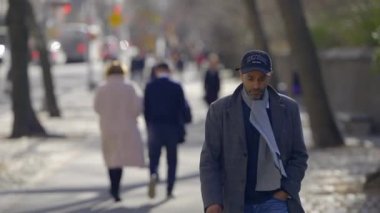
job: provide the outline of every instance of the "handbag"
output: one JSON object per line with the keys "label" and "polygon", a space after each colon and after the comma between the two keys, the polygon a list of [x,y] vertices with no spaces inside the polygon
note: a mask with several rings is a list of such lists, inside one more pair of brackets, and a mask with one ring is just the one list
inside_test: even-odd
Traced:
{"label": "handbag", "polygon": [[186,124],[188,124],[192,122],[192,116],[191,109],[187,101],[185,101],[185,106],[183,114],[184,122]]}
{"label": "handbag", "polygon": [[182,143],[185,142],[186,130],[185,124],[188,124],[192,122],[192,116],[191,109],[187,101],[185,99],[185,105],[184,109],[182,113],[182,121],[179,125],[178,129],[179,133],[179,138],[178,143]]}

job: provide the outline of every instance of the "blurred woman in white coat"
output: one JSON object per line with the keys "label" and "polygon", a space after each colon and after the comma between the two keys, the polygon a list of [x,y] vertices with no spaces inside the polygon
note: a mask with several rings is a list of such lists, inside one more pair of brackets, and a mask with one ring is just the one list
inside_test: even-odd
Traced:
{"label": "blurred woman in white coat", "polygon": [[102,144],[103,157],[108,170],[110,181],[110,193],[116,202],[120,201],[120,182],[122,175],[122,168],[126,166],[145,167],[142,140],[140,132],[137,126],[137,118],[142,112],[142,99],[139,92],[130,81],[124,78],[126,70],[120,62],[114,60],[106,71],[106,82],[97,89],[95,97],[94,106],[96,112],[99,116]]}

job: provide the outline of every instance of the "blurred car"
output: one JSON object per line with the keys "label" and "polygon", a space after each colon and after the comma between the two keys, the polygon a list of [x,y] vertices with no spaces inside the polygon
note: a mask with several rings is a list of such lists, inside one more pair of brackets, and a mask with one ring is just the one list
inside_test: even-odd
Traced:
{"label": "blurred car", "polygon": [[61,36],[60,34],[59,40],[61,43],[64,54],[65,52],[66,58],[66,62],[85,62],[88,56],[88,47],[89,41],[88,32],[88,28],[86,24],[78,23],[69,23],[64,26],[61,30]]}
{"label": "blurred car", "polygon": [[[66,57],[64,52],[63,52],[61,43],[59,41],[55,40],[50,40],[52,41],[49,41],[47,46],[51,63],[56,64],[61,64],[65,62],[66,61]],[[30,53],[30,58],[31,62],[35,63],[39,63],[40,59],[40,53],[36,46],[35,42],[32,38],[29,43]]]}

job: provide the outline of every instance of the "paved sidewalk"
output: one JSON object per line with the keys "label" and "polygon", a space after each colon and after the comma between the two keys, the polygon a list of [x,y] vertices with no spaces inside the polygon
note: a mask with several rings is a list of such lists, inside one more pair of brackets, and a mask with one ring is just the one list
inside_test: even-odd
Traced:
{"label": "paved sidewalk", "polygon": [[[148,169],[128,168],[124,170],[122,188],[122,202],[115,204],[108,195],[108,177],[101,157],[99,136],[96,116],[92,109],[92,102],[93,94],[87,91],[84,85],[61,94],[59,99],[63,110],[63,119],[52,119],[43,114],[38,115],[50,132],[65,135],[65,138],[50,138],[46,139],[32,138],[24,138],[16,140],[4,139],[10,130],[11,113],[0,113],[0,139],[0,212],[92,212],[179,213],[187,213],[202,212],[198,169],[199,155],[203,139],[204,123],[206,107],[202,101],[202,86],[200,81],[187,80],[195,77],[193,72],[186,77],[185,91],[190,101],[194,116],[194,122],[188,128],[188,141],[180,147],[178,181],[175,190],[176,199],[170,200],[165,200],[165,183],[161,183],[158,187],[158,197],[150,200],[147,195]],[[380,148],[371,144],[378,144],[379,138],[374,137],[368,139],[361,145],[321,150],[310,149],[309,167],[303,185],[301,196],[307,212],[329,212],[333,213],[346,212],[363,212],[378,213],[380,208],[380,197],[378,192],[367,193],[363,192],[362,187],[366,174],[375,170],[380,164]],[[223,94],[227,94],[233,91],[238,81],[224,78]],[[307,114],[303,113],[302,117],[306,139],[310,145],[310,130],[308,125]],[[165,178],[166,163],[163,155],[160,171],[161,177]],[[140,119],[140,127],[144,133],[144,126]],[[356,141],[355,137],[349,141]]]}
{"label": "paved sidewalk", "polygon": [[[0,145],[0,162],[2,166],[0,172],[0,212],[139,212],[176,212],[180,209],[186,208],[183,212],[202,212],[202,205],[200,194],[198,169],[200,148],[202,143],[204,115],[207,110],[201,99],[201,93],[202,85],[198,83],[189,83],[186,87],[186,92],[193,107],[194,121],[188,130],[188,141],[180,147],[178,177],[175,193],[176,198],[170,201],[166,200],[165,189],[165,182],[158,185],[158,197],[152,200],[147,197],[148,169],[128,168],[124,170],[122,196],[123,202],[116,204],[111,200],[108,194],[108,177],[101,156],[97,118],[92,109],[93,94],[88,92],[84,86],[73,89],[70,93],[62,94],[59,98],[64,115],[62,119],[52,119],[43,114],[38,114],[42,122],[49,132],[65,135],[65,138],[50,138],[46,139],[32,138],[24,138],[16,140],[10,140],[3,138],[10,132],[11,114],[7,113],[0,116],[0,124],[6,128],[0,130],[0,135],[3,139]],[[166,170],[165,159],[163,155],[160,169],[161,177],[165,178]],[[142,131],[145,132],[142,117],[139,122]],[[191,73],[189,78],[194,78]]]}

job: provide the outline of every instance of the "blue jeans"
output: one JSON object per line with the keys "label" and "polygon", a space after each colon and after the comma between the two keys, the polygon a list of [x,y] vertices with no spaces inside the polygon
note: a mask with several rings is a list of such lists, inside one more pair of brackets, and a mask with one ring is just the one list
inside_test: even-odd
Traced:
{"label": "blue jeans", "polygon": [[244,213],[288,213],[287,202],[285,201],[283,201],[273,198],[269,200],[268,200],[263,203],[259,204],[246,204],[245,206]]}

